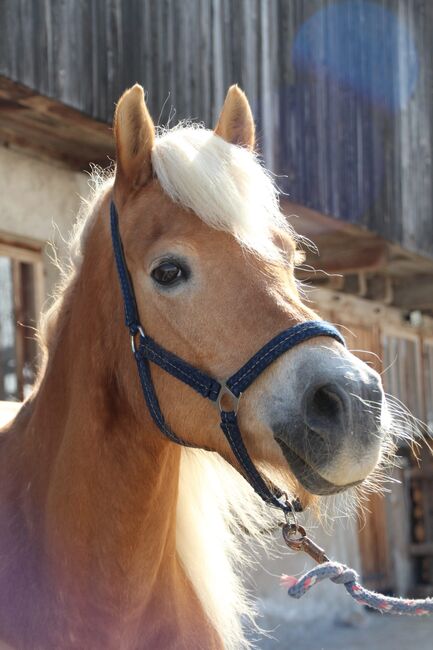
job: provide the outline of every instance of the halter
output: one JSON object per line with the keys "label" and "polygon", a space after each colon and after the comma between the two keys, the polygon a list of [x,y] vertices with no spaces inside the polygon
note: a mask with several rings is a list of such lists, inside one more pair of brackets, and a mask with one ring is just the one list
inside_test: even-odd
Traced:
{"label": "halter", "polygon": [[[345,345],[344,338],[333,325],[324,321],[307,321],[285,330],[269,341],[235,373],[223,381],[218,381],[162,347],[146,334],[140,322],[132,281],[127,266],[118,223],[118,214],[113,200],[110,209],[112,242],[120,284],[124,302],[125,324],[129,328],[132,352],[136,360],[140,380],[147,406],[155,423],[163,434],[174,443],[188,447],[196,447],[177,436],[168,426],[161,411],[152,379],[149,362],[156,364],[168,373],[192,388],[203,397],[214,403],[219,410],[221,419],[220,426],[233,452],[243,471],[245,477],[256,492],[266,503],[282,510],[286,513],[298,509],[296,503],[290,504],[286,494],[275,486],[269,487],[253,463],[244,444],[237,420],[237,413],[239,401],[243,392],[260,376],[262,372],[284,353],[301,343],[315,337],[324,336],[330,337]],[[226,410],[225,405],[228,400],[231,404],[230,410]]]}

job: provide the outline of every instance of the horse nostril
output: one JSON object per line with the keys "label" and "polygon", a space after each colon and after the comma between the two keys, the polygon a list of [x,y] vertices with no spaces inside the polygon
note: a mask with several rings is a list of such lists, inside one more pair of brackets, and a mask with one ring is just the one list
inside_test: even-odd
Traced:
{"label": "horse nostril", "polygon": [[304,420],[308,427],[323,437],[329,438],[333,433],[342,432],[346,421],[349,406],[347,402],[347,397],[341,388],[334,384],[325,384],[313,388],[308,391],[304,404]]}
{"label": "horse nostril", "polygon": [[339,412],[342,407],[342,404],[340,399],[330,386],[324,386],[316,390],[312,400],[312,407],[315,412],[322,415],[323,417],[331,419],[337,417]]}

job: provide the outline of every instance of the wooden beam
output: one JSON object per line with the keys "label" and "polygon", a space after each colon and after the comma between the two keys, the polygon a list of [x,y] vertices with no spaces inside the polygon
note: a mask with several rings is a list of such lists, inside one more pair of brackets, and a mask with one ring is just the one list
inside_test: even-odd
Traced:
{"label": "wooden beam", "polygon": [[410,310],[433,310],[433,274],[431,275],[415,275],[407,279],[402,279],[398,281],[394,282],[393,299],[393,304],[403,309]]}
{"label": "wooden beam", "polygon": [[377,273],[367,278],[367,286],[365,295],[363,296],[369,299],[382,302],[387,305],[392,304],[393,291],[392,278],[384,273]]}
{"label": "wooden beam", "polygon": [[318,236],[314,242],[319,250],[318,256],[307,251],[306,263],[311,265],[328,273],[339,273],[348,274],[374,270],[386,267],[387,251],[387,244],[381,240],[375,241],[367,237],[365,240],[355,239],[341,233],[330,233],[327,235]]}
{"label": "wooden beam", "polygon": [[11,257],[11,258],[19,260],[23,262],[32,263],[41,261],[42,252],[40,247],[36,250],[22,246],[16,246],[8,244],[3,242],[0,234],[0,256]]}
{"label": "wooden beam", "polygon": [[89,169],[89,162],[107,167],[114,158],[114,142],[110,126],[94,119],[76,110],[50,98],[42,96],[22,85],[0,75],[0,142],[5,145],[14,146],[32,151],[41,157],[54,159],[66,166],[78,170]]}
{"label": "wooden beam", "polygon": [[387,264],[389,243],[374,234],[339,219],[333,218],[306,207],[283,200],[282,209],[288,220],[298,234],[313,242],[318,249],[318,253],[312,252],[306,248],[306,264],[328,273],[337,273],[348,274],[383,268]]}

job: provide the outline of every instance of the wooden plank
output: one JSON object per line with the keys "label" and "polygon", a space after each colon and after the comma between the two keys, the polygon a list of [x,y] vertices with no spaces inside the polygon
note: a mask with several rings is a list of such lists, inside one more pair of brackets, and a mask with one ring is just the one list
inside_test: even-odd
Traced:
{"label": "wooden plank", "polygon": [[394,283],[394,302],[399,305],[402,309],[419,310],[433,310],[433,279],[432,275],[422,275],[416,274]]}
{"label": "wooden plank", "polygon": [[433,542],[427,542],[429,543],[411,544],[410,547],[410,551],[411,555],[415,557],[426,556],[433,556]]}
{"label": "wooden plank", "polygon": [[416,417],[424,421],[423,382],[421,360],[420,334],[408,327],[397,328],[385,323],[382,329],[382,334],[384,354],[384,364],[387,371],[383,377],[385,388],[388,392],[397,397],[408,409]]}
{"label": "wooden plank", "polygon": [[24,246],[19,246],[14,244],[6,243],[0,240],[0,255],[3,256],[10,257],[23,262],[41,262],[41,248],[37,249],[28,248]]}
{"label": "wooden plank", "polygon": [[315,241],[319,251],[318,255],[317,253],[307,251],[306,264],[310,265],[319,270],[329,274],[336,273],[350,274],[362,271],[371,271],[386,268],[387,250],[386,242],[378,241],[361,241],[347,237],[340,237],[333,240],[329,237],[327,242],[322,238]]}
{"label": "wooden plank", "polygon": [[433,435],[433,339],[424,336],[423,341],[424,378],[426,415],[425,420],[428,426],[432,437]]}

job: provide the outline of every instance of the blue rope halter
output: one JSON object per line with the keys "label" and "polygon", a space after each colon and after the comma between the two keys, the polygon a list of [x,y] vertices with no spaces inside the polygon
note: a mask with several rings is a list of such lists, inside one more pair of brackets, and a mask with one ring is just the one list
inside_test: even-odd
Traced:
{"label": "blue rope halter", "polygon": [[[314,337],[325,336],[330,337],[345,345],[345,340],[334,326],[324,321],[308,321],[294,326],[280,333],[267,343],[244,365],[235,373],[225,381],[220,382],[160,346],[146,334],[140,322],[132,281],[127,266],[119,229],[117,210],[112,200],[110,208],[112,242],[120,284],[124,302],[125,323],[130,333],[132,351],[136,360],[139,376],[147,406],[156,425],[166,437],[177,444],[191,447],[195,446],[178,437],[168,426],[161,411],[152,380],[149,362],[154,363],[173,376],[188,385],[203,397],[210,400],[218,405],[221,418],[221,428],[248,481],[259,496],[267,503],[282,510],[287,513],[300,507],[295,503],[290,504],[285,493],[274,486],[270,488],[254,465],[244,444],[237,420],[237,407],[241,395],[267,367],[283,354],[297,345]],[[232,409],[226,411],[222,403],[225,396],[231,401]],[[138,335],[140,345],[135,344]]]}

